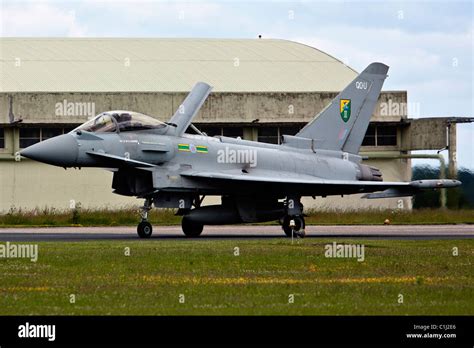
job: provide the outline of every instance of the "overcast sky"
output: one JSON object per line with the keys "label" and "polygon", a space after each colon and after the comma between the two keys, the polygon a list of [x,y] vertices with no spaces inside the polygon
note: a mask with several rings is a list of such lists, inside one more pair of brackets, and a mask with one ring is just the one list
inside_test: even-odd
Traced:
{"label": "overcast sky", "polygon": [[[372,61],[382,61],[390,66],[389,77],[384,84],[384,90],[408,90],[409,117],[443,116],[474,116],[473,84],[474,77],[473,32],[473,1],[337,1],[261,1],[257,2],[227,1],[195,1],[191,2],[137,1],[18,1],[0,0],[1,21],[0,36],[15,36],[122,37],[190,37],[219,38],[257,38],[260,33],[265,38],[279,38],[292,40],[307,44],[331,54],[359,72]],[[474,169],[474,124],[458,126],[458,165]],[[437,163],[418,160],[415,163]]]}

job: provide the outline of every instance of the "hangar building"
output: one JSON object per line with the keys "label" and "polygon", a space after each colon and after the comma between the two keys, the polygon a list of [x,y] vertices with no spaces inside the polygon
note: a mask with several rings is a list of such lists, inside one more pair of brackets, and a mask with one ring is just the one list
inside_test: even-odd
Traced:
{"label": "hangar building", "polygon": [[[140,39],[100,38],[0,38],[0,211],[7,211],[13,207],[30,209],[48,207],[67,210],[72,202],[81,202],[82,206],[92,208],[105,207],[114,208],[142,203],[133,198],[119,196],[111,193],[112,173],[101,169],[66,170],[20,158],[17,151],[32,144],[69,131],[98,113],[109,110],[133,110],[167,121],[196,81],[205,81],[215,88],[198,116],[194,124],[209,135],[224,135],[265,142],[278,143],[282,134],[294,134],[321,111],[358,73],[337,59],[315,48],[291,41],[267,39]],[[370,158],[367,162],[382,169],[384,180],[405,181],[411,178],[410,150],[441,149],[450,144],[455,151],[455,129],[446,118],[427,120],[411,120],[407,118],[407,91],[382,91],[361,150]],[[343,198],[333,197],[303,200],[306,207],[321,208],[349,208],[368,207],[411,208],[411,199],[362,200],[358,195]]]}

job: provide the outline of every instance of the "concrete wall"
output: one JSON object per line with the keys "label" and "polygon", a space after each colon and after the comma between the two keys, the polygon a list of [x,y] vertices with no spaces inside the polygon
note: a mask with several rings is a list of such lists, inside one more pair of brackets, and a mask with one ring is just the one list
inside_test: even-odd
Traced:
{"label": "concrete wall", "polygon": [[72,169],[65,170],[61,168],[39,163],[29,160],[22,160],[21,162],[5,161],[0,161],[0,180],[1,184],[0,189],[0,211],[7,211],[12,207],[29,209],[49,207],[60,209],[69,209],[70,201],[81,202],[82,206],[91,208],[110,207],[117,207],[136,204],[137,208],[142,202],[136,199],[113,194],[111,189],[112,179],[112,173],[106,170],[91,168],[78,170]]}
{"label": "concrete wall", "polygon": [[406,129],[403,140],[400,147],[404,150],[417,150],[434,149],[438,150],[444,148],[448,145],[447,140],[447,124],[446,119],[442,118],[437,119],[435,118],[422,119],[410,120],[410,125]]}
{"label": "concrete wall", "polygon": [[[37,93],[2,93],[0,97],[0,124],[9,124],[10,105],[9,98],[12,98],[12,110],[16,119],[22,118],[24,124],[41,123],[83,123],[90,117],[101,112],[111,110],[130,110],[144,113],[158,118],[163,121],[167,121],[187,95],[183,93]],[[273,122],[308,122],[327,105],[335,97],[336,93],[219,93],[211,94],[198,115],[194,122],[249,123],[258,118],[260,123]],[[398,122],[402,118],[406,118],[406,113],[399,114],[395,112],[385,115],[381,115],[382,111],[387,110],[381,104],[391,100],[391,106],[406,103],[406,92],[402,91],[395,92],[383,92],[380,97],[374,113],[373,121],[389,121]],[[80,114],[62,114],[57,112],[58,106],[64,104],[64,101],[78,105],[86,103],[94,109],[94,115]],[[87,111],[88,107],[81,108]],[[389,110],[396,111],[393,107]]]}

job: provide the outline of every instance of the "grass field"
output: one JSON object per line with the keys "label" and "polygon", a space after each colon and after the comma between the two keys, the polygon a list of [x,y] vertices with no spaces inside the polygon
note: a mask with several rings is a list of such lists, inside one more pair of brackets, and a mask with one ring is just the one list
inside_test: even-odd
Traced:
{"label": "grass field", "polygon": [[[235,240],[162,240],[130,241],[39,242],[39,257],[36,263],[23,259],[0,259],[0,315],[58,314],[151,315],[239,315],[275,314],[286,315],[353,314],[472,315],[474,311],[474,240],[403,241],[389,240],[346,240],[345,242],[365,245],[365,262],[359,262],[355,259],[325,258],[324,246],[334,240],[308,239],[292,244],[290,239],[269,239]],[[452,256],[453,247],[459,248],[459,256]],[[75,294],[75,303],[70,303],[70,294]],[[290,294],[294,294],[294,303],[289,303]],[[130,256],[125,256],[125,248],[130,248]],[[239,248],[239,256],[234,255],[235,247]],[[399,294],[403,295],[403,303],[398,302]],[[180,294],[184,295],[184,303],[180,303]]]}
{"label": "grass field", "polygon": [[[387,218],[393,224],[456,224],[461,223],[474,224],[474,210],[464,209],[457,210],[441,209],[393,210],[374,210],[342,211],[338,210],[330,211],[306,211],[307,216],[306,223],[311,224],[325,225],[344,224],[350,225],[357,224],[383,224]],[[29,226],[113,226],[136,225],[139,220],[138,209],[129,208],[125,209],[110,210],[106,209],[98,210],[79,209],[66,211],[60,211],[48,208],[27,211],[13,208],[8,212],[0,215],[0,227]],[[149,214],[150,222],[154,225],[179,225],[181,221],[181,216],[175,216],[175,211],[170,209],[153,209]],[[277,222],[269,222],[274,225]]]}

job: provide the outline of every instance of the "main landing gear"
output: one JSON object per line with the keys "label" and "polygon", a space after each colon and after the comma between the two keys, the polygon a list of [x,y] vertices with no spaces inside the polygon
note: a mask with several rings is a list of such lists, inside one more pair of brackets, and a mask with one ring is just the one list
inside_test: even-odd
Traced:
{"label": "main landing gear", "polygon": [[203,230],[203,225],[195,222],[190,221],[186,216],[183,216],[182,221],[182,230],[186,237],[192,238],[199,237]]}
{"label": "main landing gear", "polygon": [[[204,225],[192,221],[185,215],[187,214],[183,214],[182,223],[182,230],[186,237],[191,238],[195,238],[200,236],[203,230]],[[205,196],[200,197],[198,196],[193,200],[193,204],[195,208],[197,208],[201,207],[201,204],[205,197]],[[190,210],[186,211],[189,213]]]}
{"label": "main landing gear", "polygon": [[152,209],[152,204],[153,202],[151,198],[147,198],[145,201],[144,205],[141,209],[140,213],[141,217],[141,221],[138,225],[137,228],[137,232],[140,238],[150,238],[152,234],[152,226],[147,220],[148,216],[148,212]]}

